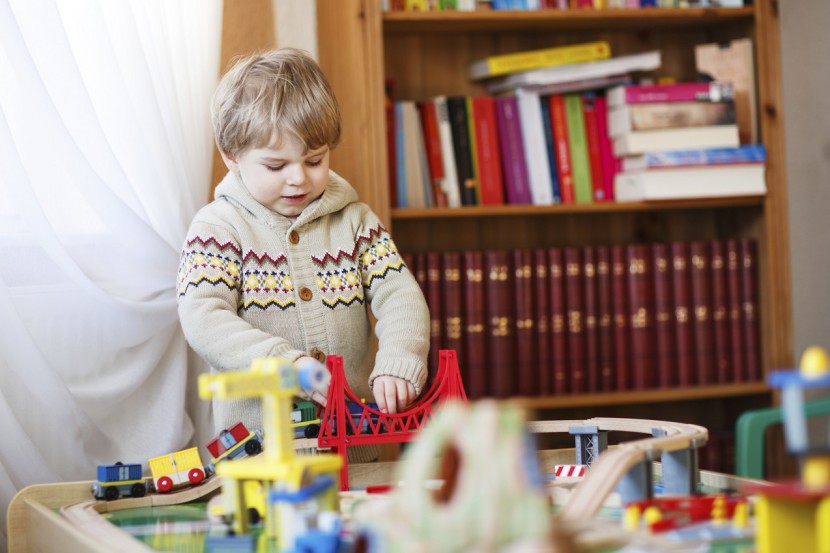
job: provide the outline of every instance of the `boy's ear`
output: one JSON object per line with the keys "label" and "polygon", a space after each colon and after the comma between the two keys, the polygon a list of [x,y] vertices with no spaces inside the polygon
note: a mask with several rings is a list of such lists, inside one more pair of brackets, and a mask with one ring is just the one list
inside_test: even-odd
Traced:
{"label": "boy's ear", "polygon": [[238,173],[240,170],[239,165],[235,158],[233,154],[222,152],[220,153],[225,164],[230,171]]}

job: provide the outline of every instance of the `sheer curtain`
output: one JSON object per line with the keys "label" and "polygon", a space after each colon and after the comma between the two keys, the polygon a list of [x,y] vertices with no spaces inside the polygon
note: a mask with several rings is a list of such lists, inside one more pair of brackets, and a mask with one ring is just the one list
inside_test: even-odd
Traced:
{"label": "sheer curtain", "polygon": [[197,400],[195,379],[202,366],[188,351],[176,317],[175,280],[181,244],[191,217],[209,198],[212,145],[208,103],[219,74],[222,0],[0,0],[0,322],[0,502],[5,546],[5,511],[15,492],[32,483],[93,479],[97,463],[137,462],[193,444],[210,435],[209,403]]}

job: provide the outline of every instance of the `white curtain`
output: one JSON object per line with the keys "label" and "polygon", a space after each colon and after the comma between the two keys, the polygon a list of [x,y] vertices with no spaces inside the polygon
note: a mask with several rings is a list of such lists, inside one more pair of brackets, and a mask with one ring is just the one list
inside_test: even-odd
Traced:
{"label": "white curtain", "polygon": [[202,367],[185,345],[176,314],[175,280],[180,249],[190,219],[209,197],[212,143],[208,104],[219,75],[222,0],[0,0],[0,349],[0,502],[5,546],[6,509],[15,492],[32,483],[94,479],[97,463],[146,462],[150,457],[197,444],[210,433],[209,403],[197,400],[195,378]]}

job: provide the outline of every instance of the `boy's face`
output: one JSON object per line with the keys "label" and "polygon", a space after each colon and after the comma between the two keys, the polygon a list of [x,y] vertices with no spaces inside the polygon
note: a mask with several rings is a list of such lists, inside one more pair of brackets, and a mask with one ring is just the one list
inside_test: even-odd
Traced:
{"label": "boy's face", "polygon": [[281,140],[263,148],[250,149],[236,156],[221,154],[230,171],[238,173],[247,189],[258,202],[279,214],[294,220],[312,202],[320,197],[325,190],[328,178],[330,151],[328,146],[303,153],[303,145],[294,136],[286,135]]}

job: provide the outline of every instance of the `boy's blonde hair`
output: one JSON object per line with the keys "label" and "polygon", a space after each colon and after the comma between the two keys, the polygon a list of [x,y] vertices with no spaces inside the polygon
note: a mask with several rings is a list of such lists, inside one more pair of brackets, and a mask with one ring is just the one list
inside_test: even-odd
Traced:
{"label": "boy's blonde hair", "polygon": [[333,149],[340,140],[340,114],[337,101],[329,83],[319,66],[308,54],[298,49],[285,48],[277,50],[257,53],[238,60],[221,79],[213,98],[211,114],[217,146],[223,154],[236,156],[252,148],[266,147],[288,133],[299,139],[307,151],[327,145]]}

